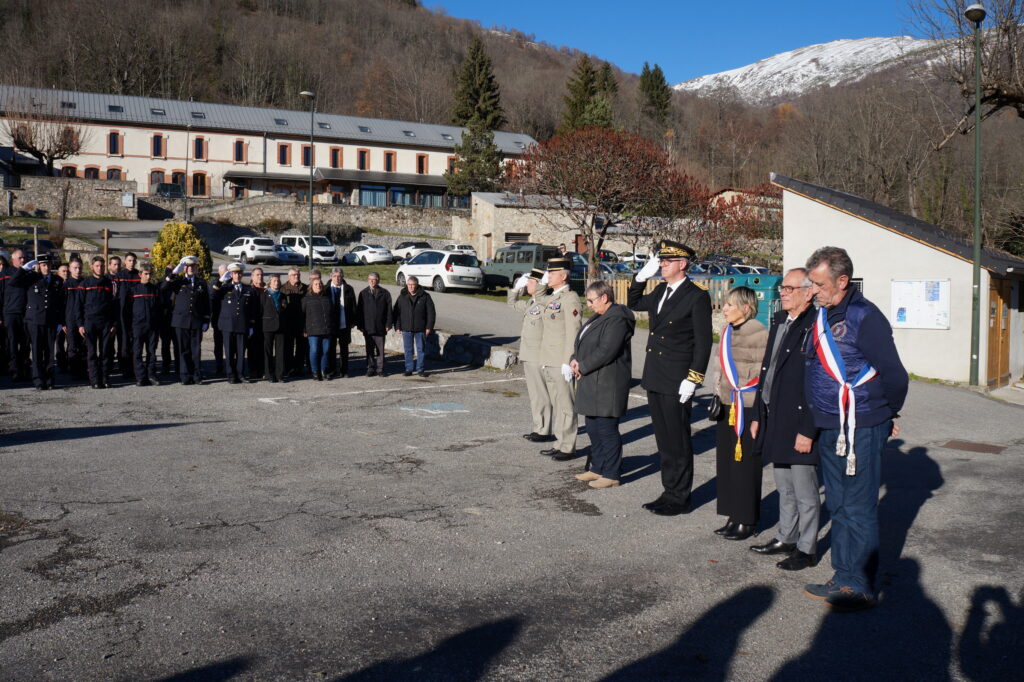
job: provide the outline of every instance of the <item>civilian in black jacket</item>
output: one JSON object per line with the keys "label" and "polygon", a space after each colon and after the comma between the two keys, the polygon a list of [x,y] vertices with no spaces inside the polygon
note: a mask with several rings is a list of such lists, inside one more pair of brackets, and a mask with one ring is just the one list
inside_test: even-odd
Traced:
{"label": "civilian in black jacket", "polygon": [[[162,369],[162,374],[178,374],[179,360],[177,338],[172,322],[172,315],[175,299],[175,292],[168,287],[161,284],[160,289],[160,295],[161,309],[163,313],[160,328],[160,349]],[[169,277],[172,273],[172,266],[166,266],[164,276]]]}
{"label": "civilian in black jacket", "polygon": [[267,289],[262,292],[261,300],[264,364],[266,375],[274,384],[284,380],[285,367],[284,354],[285,334],[283,328],[283,319],[289,304],[287,296],[281,291],[281,279],[279,275],[271,275]]}
{"label": "civilian in black jacket", "polygon": [[263,268],[256,267],[251,270],[251,281],[252,295],[251,300],[252,308],[253,332],[246,343],[246,353],[248,364],[248,373],[250,380],[257,380],[265,376],[264,357],[264,342],[262,326],[263,310],[263,293],[266,288]]}
{"label": "civilian in black jacket", "polygon": [[281,290],[288,300],[288,304],[284,309],[284,314],[282,318],[285,348],[284,356],[286,372],[289,376],[301,374],[304,366],[309,360],[307,339],[303,336],[302,301],[308,290],[307,285],[301,281],[301,273],[298,268],[293,267],[289,269],[287,281],[282,284]]}
{"label": "civilian in black jacket", "polygon": [[86,346],[88,371],[93,388],[107,388],[112,363],[113,337],[117,330],[118,311],[113,282],[105,273],[105,263],[102,256],[94,256],[91,261],[92,275],[82,280],[76,315],[76,324],[79,334],[84,338]]}
{"label": "civilian in black jacket", "polygon": [[202,384],[201,365],[201,337],[209,327],[210,317],[210,296],[206,280],[197,274],[198,257],[186,255],[166,279],[166,286],[174,295],[174,303],[171,315],[171,323],[176,333],[179,353],[178,358],[179,372],[183,385]]}
{"label": "civilian in black jacket", "polygon": [[405,287],[398,296],[392,315],[395,329],[402,332],[405,357],[405,376],[411,376],[414,370],[414,361],[413,352],[415,347],[415,371],[421,376],[426,376],[424,364],[424,341],[434,328],[436,317],[435,308],[430,295],[421,288],[417,276],[408,276]]}
{"label": "civilian in black jacket", "polygon": [[132,302],[131,293],[140,280],[139,271],[135,266],[138,260],[134,253],[128,252],[125,256],[122,264],[116,275],[117,293],[119,305],[119,329],[118,333],[121,344],[121,353],[118,357],[119,368],[124,376],[132,379],[134,368],[134,346],[132,338]]}
{"label": "civilian in black jacket", "polygon": [[254,308],[251,286],[241,281],[245,266],[237,262],[229,265],[226,272],[214,286],[212,300],[215,305],[219,303],[219,316],[217,325],[223,337],[227,358],[229,382],[233,384],[239,384],[247,380],[244,370],[245,343],[253,335],[254,317]]}
{"label": "civilian in black jacket", "polygon": [[348,368],[349,346],[351,342],[351,329],[355,326],[357,309],[354,289],[344,280],[343,271],[335,267],[331,274],[331,280],[326,292],[331,301],[333,326],[332,338],[329,344],[328,361],[328,371],[331,377],[348,376]]}
{"label": "civilian in black jacket", "polygon": [[334,329],[334,324],[330,299],[325,293],[322,281],[318,278],[312,280],[307,293],[302,300],[302,308],[304,323],[304,336],[308,341],[310,360],[310,366],[315,380],[323,382],[327,369],[327,351]]}
{"label": "civilian in black jacket", "polygon": [[26,271],[22,279],[26,284],[26,301],[25,324],[30,340],[32,352],[32,380],[37,390],[45,390],[53,387],[55,372],[55,346],[58,333],[63,328],[65,312],[64,280],[50,270],[50,261],[30,261],[22,268]]}
{"label": "civilian in black jacket", "polygon": [[751,433],[765,463],[773,463],[776,487],[779,494],[779,524],[775,538],[766,544],[750,547],[755,552],[768,555],[781,554],[788,555],[776,565],[783,570],[799,570],[815,565],[819,512],[818,456],[814,444],[818,431],[805,397],[804,382],[805,369],[801,347],[814,325],[815,310],[811,303],[811,289],[805,268],[796,268],[787,272],[780,287],[782,310],[774,315],[755,399]]}
{"label": "civilian in black jacket", "polygon": [[6,337],[10,373],[13,381],[27,381],[29,377],[29,368],[30,346],[24,322],[26,299],[26,288],[18,283],[23,274],[22,267],[25,261],[23,251],[16,248],[10,255],[10,264],[0,269],[0,308],[2,308],[2,323]]}
{"label": "civilian in black jacket", "polygon": [[393,313],[391,296],[388,291],[379,286],[379,274],[372,271],[368,276],[368,286],[360,292],[357,302],[356,325],[364,333],[367,362],[367,376],[386,376],[384,343],[387,332],[393,326],[392,317]]}
{"label": "civilian in black jacket", "polygon": [[147,386],[159,383],[156,373],[156,353],[164,315],[160,289],[152,280],[152,266],[146,263],[138,271],[139,281],[133,284],[128,295],[131,309],[125,318],[131,321],[131,334],[135,376],[138,386]]}

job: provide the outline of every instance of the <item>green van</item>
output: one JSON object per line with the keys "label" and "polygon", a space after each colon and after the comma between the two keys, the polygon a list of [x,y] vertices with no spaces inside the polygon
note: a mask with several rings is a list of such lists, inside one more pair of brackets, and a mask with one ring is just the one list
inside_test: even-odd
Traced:
{"label": "green van", "polygon": [[534,243],[517,243],[497,249],[492,263],[482,265],[486,288],[509,287],[523,274],[527,274],[534,268],[544,269],[548,259],[559,256],[559,252],[556,246],[543,245]]}

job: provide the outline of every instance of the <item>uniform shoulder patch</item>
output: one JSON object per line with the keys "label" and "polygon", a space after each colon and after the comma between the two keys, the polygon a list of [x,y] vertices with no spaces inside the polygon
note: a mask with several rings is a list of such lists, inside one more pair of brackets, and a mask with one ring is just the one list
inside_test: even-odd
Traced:
{"label": "uniform shoulder patch", "polygon": [[705,291],[708,291],[708,285],[704,282],[693,280],[691,280],[695,286]]}
{"label": "uniform shoulder patch", "polygon": [[573,309],[573,316],[575,317],[579,315],[579,310],[577,309]]}

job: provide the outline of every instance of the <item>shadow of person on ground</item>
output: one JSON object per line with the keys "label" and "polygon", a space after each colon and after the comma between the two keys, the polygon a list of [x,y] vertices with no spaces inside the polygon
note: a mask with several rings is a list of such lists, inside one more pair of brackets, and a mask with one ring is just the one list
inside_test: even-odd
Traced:
{"label": "shadow of person on ground", "polygon": [[31,444],[105,436],[183,426],[190,426],[196,424],[211,424],[222,423],[219,421],[197,421],[148,424],[134,424],[70,427],[42,429],[33,429],[5,434],[0,446],[6,446]]}
{"label": "shadow of person on ground", "polygon": [[[1024,590],[1015,605],[1006,587],[987,585],[976,588],[972,596],[970,611],[959,642],[959,662],[961,672],[970,679],[975,681],[1020,679],[1020,670],[1024,656]],[[989,604],[997,609],[993,612],[989,612]]]}
{"label": "shadow of person on ground", "polygon": [[251,659],[244,657],[234,657],[219,662],[195,668],[172,676],[161,678],[155,682],[217,682],[228,680],[249,670],[252,666]]}
{"label": "shadow of person on ground", "polygon": [[518,618],[506,618],[469,629],[445,640],[429,651],[406,659],[382,661],[360,671],[335,679],[335,682],[357,682],[407,680],[429,681],[438,680],[467,682],[480,679],[484,676],[495,658],[514,641],[521,628],[521,624]]}
{"label": "shadow of person on ground", "polygon": [[774,592],[771,587],[760,585],[746,588],[711,608],[697,620],[673,643],[664,649],[619,669],[605,678],[603,682],[631,682],[637,680],[724,680],[728,678],[731,662],[736,652],[738,642],[744,631],[769,609],[774,599]]}

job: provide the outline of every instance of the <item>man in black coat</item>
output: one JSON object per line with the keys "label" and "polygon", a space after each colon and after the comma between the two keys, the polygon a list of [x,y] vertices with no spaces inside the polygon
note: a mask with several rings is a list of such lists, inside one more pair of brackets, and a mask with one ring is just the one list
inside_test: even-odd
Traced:
{"label": "man in black coat", "polygon": [[287,298],[287,304],[282,310],[282,320],[284,336],[284,358],[286,374],[290,376],[300,375],[303,371],[304,366],[308,366],[309,360],[308,342],[304,334],[304,323],[302,313],[302,298],[307,294],[308,286],[301,281],[301,271],[297,268],[293,267],[289,269],[287,281],[282,284],[281,291]]}
{"label": "man in black coat", "polygon": [[197,275],[198,258],[194,256],[185,256],[166,279],[166,286],[174,295],[174,303],[171,315],[171,323],[175,330],[179,352],[178,357],[179,374],[183,385],[202,384],[201,366],[201,337],[209,327],[210,317],[210,295],[206,280]]}
{"label": "man in black coat", "polygon": [[261,294],[261,304],[264,362],[266,375],[274,384],[283,381],[285,373],[283,320],[286,314],[288,303],[287,297],[281,290],[281,280],[280,275],[271,275],[267,288]]}
{"label": "man in black coat", "polygon": [[405,369],[404,376],[411,376],[414,370],[422,377],[426,376],[425,367],[424,348],[425,338],[430,335],[435,325],[436,313],[432,298],[420,287],[418,277],[408,276],[405,287],[398,296],[392,316],[395,329],[402,332],[405,358]]}
{"label": "man in black coat", "polygon": [[114,283],[105,272],[105,262],[102,256],[96,255],[91,260],[91,275],[82,281],[75,318],[77,331],[84,340],[86,345],[88,370],[92,387],[98,389],[109,388],[109,376],[112,365],[113,337],[117,330],[118,310]]}
{"label": "man in black coat", "polygon": [[49,260],[29,261],[23,268],[23,280],[26,285],[26,299],[25,324],[30,340],[32,356],[32,379],[37,391],[53,388],[55,372],[55,350],[57,335],[63,328],[65,313],[65,297],[63,280],[57,275],[51,272]]}
{"label": "man in black coat", "polygon": [[83,379],[87,376],[85,368],[85,348],[84,341],[77,331],[75,316],[81,292],[82,276],[82,261],[74,256],[68,263],[68,277],[65,283],[65,328],[63,332],[66,338],[68,371],[72,379]]}
{"label": "man in black coat", "polygon": [[136,382],[138,386],[148,386],[159,383],[156,373],[156,355],[164,314],[160,288],[152,280],[152,266],[146,263],[138,271],[139,281],[131,285],[129,296],[131,309],[126,319],[130,319],[133,357]]}
{"label": "man in black coat", "polygon": [[392,299],[388,291],[379,286],[379,275],[375,271],[368,275],[368,286],[360,292],[357,302],[356,325],[364,333],[367,362],[367,376],[385,376],[385,338],[388,331],[393,325]]}
{"label": "man in black coat", "polygon": [[779,497],[779,524],[776,537],[768,543],[751,547],[752,551],[765,555],[788,554],[777,566],[784,570],[799,570],[815,565],[819,512],[818,456],[814,444],[818,431],[805,397],[804,382],[805,367],[801,347],[812,330],[815,319],[810,282],[805,268],[796,268],[787,272],[780,287],[782,309],[774,317],[761,370],[751,426],[751,434],[765,462],[774,464],[774,476]]}
{"label": "man in black coat", "polygon": [[331,273],[331,279],[325,293],[331,300],[334,328],[328,354],[328,371],[331,377],[348,376],[349,346],[351,342],[351,330],[355,326],[357,306],[353,287],[345,282],[342,269],[334,268]]}
{"label": "man in black coat", "polygon": [[[657,515],[668,516],[689,513],[693,473],[693,458],[690,417],[692,396],[698,385],[703,383],[712,345],[711,304],[707,291],[687,277],[687,268],[695,255],[692,249],[678,242],[663,239],[656,255],[638,272],[628,290],[628,308],[649,314],[649,333],[642,384],[648,393],[648,401],[661,462],[661,474],[664,491],[658,498],[643,506]],[[644,295],[647,280],[659,271],[665,281],[648,294]]]}
{"label": "man in black coat", "polygon": [[265,373],[264,360],[264,342],[262,326],[263,308],[263,293],[266,288],[263,268],[256,267],[251,270],[250,282],[252,291],[252,308],[253,332],[246,342],[246,353],[248,364],[248,377],[254,381],[264,377]]}
{"label": "man in black coat", "polygon": [[238,262],[227,265],[227,271],[214,286],[212,300],[219,305],[218,327],[223,335],[229,380],[233,384],[240,384],[248,381],[244,371],[245,344],[254,332],[254,306],[251,286],[241,281],[245,266]]}
{"label": "man in black coat", "polygon": [[[214,371],[216,375],[220,376],[225,374],[224,358],[224,337],[222,332],[219,327],[220,305],[220,300],[212,295],[211,300],[211,316],[210,323],[213,333],[213,350],[215,365]],[[218,267],[218,274],[210,278],[209,283],[211,294],[219,281],[226,275],[228,266],[222,263]]]}
{"label": "man in black coat", "polygon": [[10,373],[13,381],[27,381],[29,377],[29,368],[30,346],[25,326],[26,287],[18,283],[23,274],[22,267],[25,261],[22,249],[14,249],[10,255],[10,264],[0,269],[0,317],[6,338]]}
{"label": "man in black coat", "polygon": [[121,344],[118,359],[119,367],[123,375],[127,378],[132,378],[134,374],[134,346],[132,338],[132,320],[131,316],[133,305],[131,293],[140,280],[139,271],[136,267],[137,258],[134,253],[128,252],[115,276],[111,276],[116,282],[117,295],[119,303],[119,325],[118,336]]}

